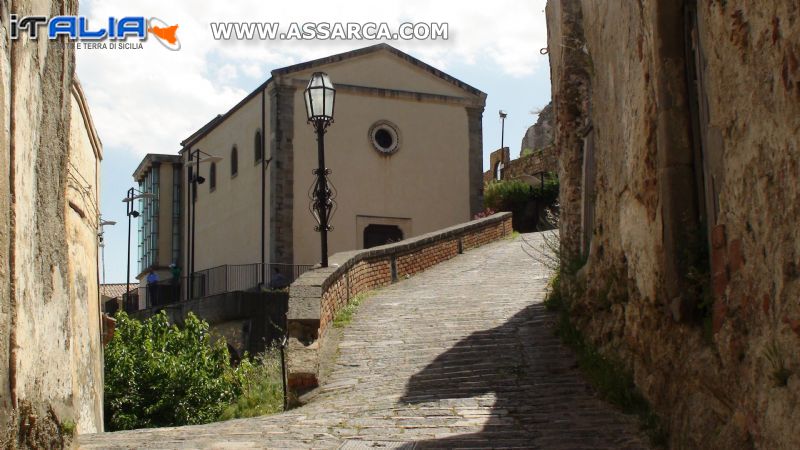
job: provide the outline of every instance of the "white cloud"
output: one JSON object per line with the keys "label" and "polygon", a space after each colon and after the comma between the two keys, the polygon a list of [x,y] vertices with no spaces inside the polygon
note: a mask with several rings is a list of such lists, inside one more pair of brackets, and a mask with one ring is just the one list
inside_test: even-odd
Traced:
{"label": "white cloud", "polygon": [[179,52],[169,52],[155,42],[147,42],[142,50],[78,50],[78,74],[84,84],[100,134],[106,146],[138,154],[175,152],[183,139],[216,115],[229,109],[247,93],[241,84],[251,87],[268,78],[270,69],[373,44],[368,41],[271,41],[227,42],[213,40],[209,25],[211,21],[278,22],[285,27],[291,22],[386,22],[393,26],[406,22],[445,22],[449,24],[449,41],[394,41],[389,43],[443,70],[457,63],[473,64],[490,60],[505,77],[531,75],[543,61],[537,52],[547,44],[543,12],[545,0],[498,0],[471,5],[465,1],[432,1],[427,0],[324,2],[313,1],[272,3],[261,1],[214,2],[146,0],[137,1],[134,8],[128,0],[86,0],[81,2],[81,13],[88,16],[91,23],[104,23],[109,16],[138,15],[159,18],[170,24],[179,23],[177,34],[183,47]]}

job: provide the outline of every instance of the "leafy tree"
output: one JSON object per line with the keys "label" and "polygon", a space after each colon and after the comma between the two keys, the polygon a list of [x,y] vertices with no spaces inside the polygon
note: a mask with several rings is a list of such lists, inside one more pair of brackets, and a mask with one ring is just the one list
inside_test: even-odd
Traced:
{"label": "leafy tree", "polygon": [[229,366],[229,355],[223,339],[211,343],[208,333],[208,324],[190,313],[183,327],[169,324],[166,314],[162,312],[143,322],[131,318],[121,310],[116,317],[117,323],[114,337],[105,351],[105,405],[106,423],[110,430],[115,430],[206,423],[217,419],[223,410],[242,393],[242,375]]}
{"label": "leafy tree", "polygon": [[553,206],[559,196],[559,181],[556,175],[552,173],[547,173],[542,182],[537,182],[532,186],[521,180],[517,179],[493,181],[486,185],[484,191],[484,204],[487,209],[495,211],[509,211],[514,214],[513,221],[514,229],[518,231],[531,231],[540,225],[539,214],[547,207]]}

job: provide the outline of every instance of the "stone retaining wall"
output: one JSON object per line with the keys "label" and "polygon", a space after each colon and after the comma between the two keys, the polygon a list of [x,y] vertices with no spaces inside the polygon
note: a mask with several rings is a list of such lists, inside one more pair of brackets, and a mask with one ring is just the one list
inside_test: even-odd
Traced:
{"label": "stone retaining wall", "polygon": [[454,257],[466,250],[480,246],[512,234],[512,213],[505,212],[399,242],[365,250],[337,253],[330,258],[330,267],[315,269],[304,274],[291,285],[287,319],[288,330],[287,373],[289,388],[296,392],[317,386],[319,366],[318,351],[337,313],[342,310],[352,298],[362,293],[385,286]]}
{"label": "stone retaining wall", "polygon": [[502,163],[503,167],[501,176],[503,180],[522,179],[528,182],[536,182],[536,180],[542,172],[558,172],[558,156],[555,145],[551,145],[543,149],[540,149],[531,154],[511,160],[509,147],[501,148],[491,153],[489,170],[483,173],[484,183],[488,183],[495,180],[495,168],[498,163]]}

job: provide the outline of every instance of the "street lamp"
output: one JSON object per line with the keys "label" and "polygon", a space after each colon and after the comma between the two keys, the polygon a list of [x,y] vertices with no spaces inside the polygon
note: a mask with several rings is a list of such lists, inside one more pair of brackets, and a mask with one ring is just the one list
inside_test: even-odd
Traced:
{"label": "street lamp", "polygon": [[[194,283],[195,241],[195,213],[196,209],[195,205],[197,196],[197,185],[205,183],[205,178],[199,175],[199,167],[201,163],[215,163],[221,161],[221,157],[211,155],[197,148],[189,153],[188,161],[184,165],[192,170],[187,170],[189,184],[190,188],[188,206],[190,210],[188,216],[190,227],[189,246],[189,295],[188,300],[194,298]],[[201,159],[201,154],[204,155]]]}
{"label": "street lamp", "polygon": [[499,110],[499,116],[501,120],[501,149],[504,148],[504,123],[507,116],[507,112],[503,110]]}
{"label": "street lamp", "polygon": [[317,178],[313,189],[311,209],[317,223],[315,230],[320,232],[321,246],[321,267],[328,267],[327,232],[332,229],[329,223],[335,204],[331,188],[328,184],[327,176],[332,172],[325,167],[324,152],[324,134],[327,128],[333,121],[335,97],[335,89],[328,75],[322,72],[316,72],[312,75],[304,94],[308,122],[314,126],[318,144],[318,168],[313,171]]}
{"label": "street lamp", "polygon": [[157,198],[156,194],[149,192],[144,192],[132,187],[127,191],[126,197],[121,200],[126,204],[126,214],[128,217],[128,230],[127,253],[126,289],[125,296],[126,302],[129,297],[130,287],[130,258],[131,236],[131,226],[132,218],[135,218],[139,216],[139,212],[134,209],[133,201],[139,199],[148,199]]}
{"label": "street lamp", "polygon": [[99,231],[98,230],[99,245],[101,252],[102,276],[102,283],[104,284],[106,283],[105,272],[104,247],[105,247],[104,238],[104,227],[116,225],[116,221],[106,220],[101,220],[98,225]]}

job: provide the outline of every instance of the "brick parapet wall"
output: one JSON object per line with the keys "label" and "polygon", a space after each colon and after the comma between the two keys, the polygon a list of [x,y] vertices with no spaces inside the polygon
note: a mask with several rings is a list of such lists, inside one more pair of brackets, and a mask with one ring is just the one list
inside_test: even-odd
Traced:
{"label": "brick parapet wall", "polygon": [[318,350],[337,313],[354,297],[423,271],[430,267],[452,258],[465,251],[500,239],[512,233],[512,214],[505,212],[399,242],[365,250],[337,253],[330,258],[330,267],[315,269],[304,274],[291,285],[287,320],[289,343],[287,354],[287,377],[290,388],[295,392],[314,387],[318,384]]}

